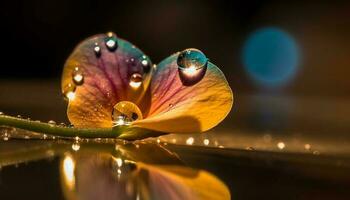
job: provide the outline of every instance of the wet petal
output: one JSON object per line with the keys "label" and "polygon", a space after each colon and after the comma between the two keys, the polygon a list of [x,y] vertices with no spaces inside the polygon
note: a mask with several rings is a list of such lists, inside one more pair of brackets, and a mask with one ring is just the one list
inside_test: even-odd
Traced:
{"label": "wet petal", "polygon": [[224,119],[231,109],[233,102],[233,94],[222,72],[213,64],[207,60],[202,61],[204,59],[200,52],[190,56],[191,61],[187,62],[179,61],[179,57],[185,52],[192,51],[198,51],[200,50],[191,49],[178,53],[174,54],[163,61],[158,65],[154,73],[151,84],[151,107],[149,112],[145,119],[133,122],[133,125],[154,130],[166,132],[176,132],[180,133],[191,132],[200,132],[205,131],[215,126]]}
{"label": "wet petal", "polygon": [[102,34],[91,37],[85,40],[78,45],[65,63],[62,79],[62,91],[69,101],[67,114],[70,121],[75,127],[112,127],[112,113],[114,105],[121,101],[130,101],[135,103],[140,106],[140,102],[148,87],[152,73],[151,62],[143,52],[125,40],[118,38],[112,33]]}

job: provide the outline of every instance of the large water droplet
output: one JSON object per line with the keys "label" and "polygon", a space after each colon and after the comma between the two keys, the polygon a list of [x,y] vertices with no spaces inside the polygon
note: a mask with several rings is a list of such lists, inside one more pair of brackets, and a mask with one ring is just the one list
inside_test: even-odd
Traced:
{"label": "large water droplet", "polygon": [[82,70],[78,67],[75,67],[73,71],[72,76],[73,81],[76,85],[80,85],[83,84],[84,78]]}
{"label": "large water droplet", "polygon": [[142,83],[143,78],[141,74],[137,73],[135,73],[131,75],[129,84],[132,88],[136,89],[140,87]]}
{"label": "large water droplet", "polygon": [[115,105],[113,109],[112,114],[113,125],[115,126],[124,125],[128,125],[133,121],[141,119],[143,119],[142,113],[137,105],[131,102],[127,101],[121,101]]}
{"label": "large water droplet", "polygon": [[177,63],[181,80],[184,85],[192,85],[198,82],[204,77],[206,70],[208,62],[208,60],[204,54],[200,50],[194,49],[186,49],[179,54],[177,59]]}
{"label": "large water droplet", "polygon": [[97,44],[99,43],[95,43],[94,46],[94,48],[93,49],[96,56],[97,57],[99,58],[101,55],[101,47]]}
{"label": "large water droplet", "polygon": [[109,32],[108,31],[107,36],[105,39],[105,44],[108,50],[110,51],[114,51],[116,50],[118,46],[117,42],[117,38],[115,34],[111,32]]}

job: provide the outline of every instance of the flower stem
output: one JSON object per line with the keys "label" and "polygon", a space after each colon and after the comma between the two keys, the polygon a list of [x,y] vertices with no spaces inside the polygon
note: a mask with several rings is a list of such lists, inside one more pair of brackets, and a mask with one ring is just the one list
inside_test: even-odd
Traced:
{"label": "flower stem", "polygon": [[46,123],[24,119],[14,117],[5,115],[0,115],[0,126],[9,126],[22,129],[40,133],[44,133],[49,135],[65,137],[76,137],[76,136],[84,138],[116,138],[122,134],[125,129],[129,129],[125,126],[123,126],[112,128],[81,128],[67,127]]}

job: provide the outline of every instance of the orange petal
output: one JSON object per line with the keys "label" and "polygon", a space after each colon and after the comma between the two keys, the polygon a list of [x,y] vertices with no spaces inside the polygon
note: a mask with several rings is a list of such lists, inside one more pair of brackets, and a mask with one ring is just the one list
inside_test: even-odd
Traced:
{"label": "orange petal", "polygon": [[192,169],[187,167],[171,165],[165,166],[158,165],[154,166],[141,163],[137,163],[140,167],[148,171],[149,179],[149,185],[152,196],[152,199],[195,199],[202,200],[206,199],[217,200],[230,200],[230,194],[229,190],[225,184],[216,177],[208,172],[201,170]]}
{"label": "orange petal", "polygon": [[62,92],[69,99],[69,104],[67,113],[70,121],[75,127],[112,127],[112,115],[113,107],[117,102],[124,101],[130,101],[140,105],[140,101],[147,90],[150,80],[152,71],[151,62],[143,52],[125,40],[118,38],[112,33],[102,34],[91,37],[85,40],[78,45],[68,59],[65,64],[62,77]]}
{"label": "orange petal", "polygon": [[[191,132],[200,132],[205,131],[215,126],[224,119],[231,109],[233,102],[233,94],[222,72],[215,65],[206,60],[206,65],[198,69],[191,66],[190,64],[198,65],[195,59],[191,62],[184,62],[188,67],[185,72],[178,65],[179,62],[178,57],[183,55],[184,52],[200,50],[190,49],[179,53],[174,54],[163,61],[157,66],[152,79],[150,88],[152,96],[151,103],[151,107],[148,116],[144,117],[145,119],[133,122],[134,126],[165,132],[176,132],[180,133]],[[194,59],[197,58],[195,54]]]}

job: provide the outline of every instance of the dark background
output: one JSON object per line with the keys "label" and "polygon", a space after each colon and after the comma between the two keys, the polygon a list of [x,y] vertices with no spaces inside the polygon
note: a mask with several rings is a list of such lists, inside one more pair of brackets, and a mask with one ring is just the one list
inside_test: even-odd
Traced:
{"label": "dark background", "polygon": [[[235,1],[160,1],[95,1],[80,0],[76,1],[68,0],[38,0],[24,1],[12,0],[1,3],[1,67],[0,76],[1,80],[16,79],[58,79],[60,75],[65,60],[78,42],[91,35],[111,31],[135,44],[151,57],[153,62],[157,63],[172,53],[186,48],[193,47],[200,49],[216,64],[223,70],[229,82],[236,93],[260,93],[286,94],[296,96],[312,96],[349,97],[350,91],[349,67],[350,61],[349,53],[350,47],[349,37],[350,33],[350,3],[343,1]],[[242,50],[245,43],[251,33],[263,27],[276,27],[289,33],[295,40],[300,49],[301,55],[296,74],[291,80],[279,86],[267,87],[253,81],[244,69],[242,61]]]}

